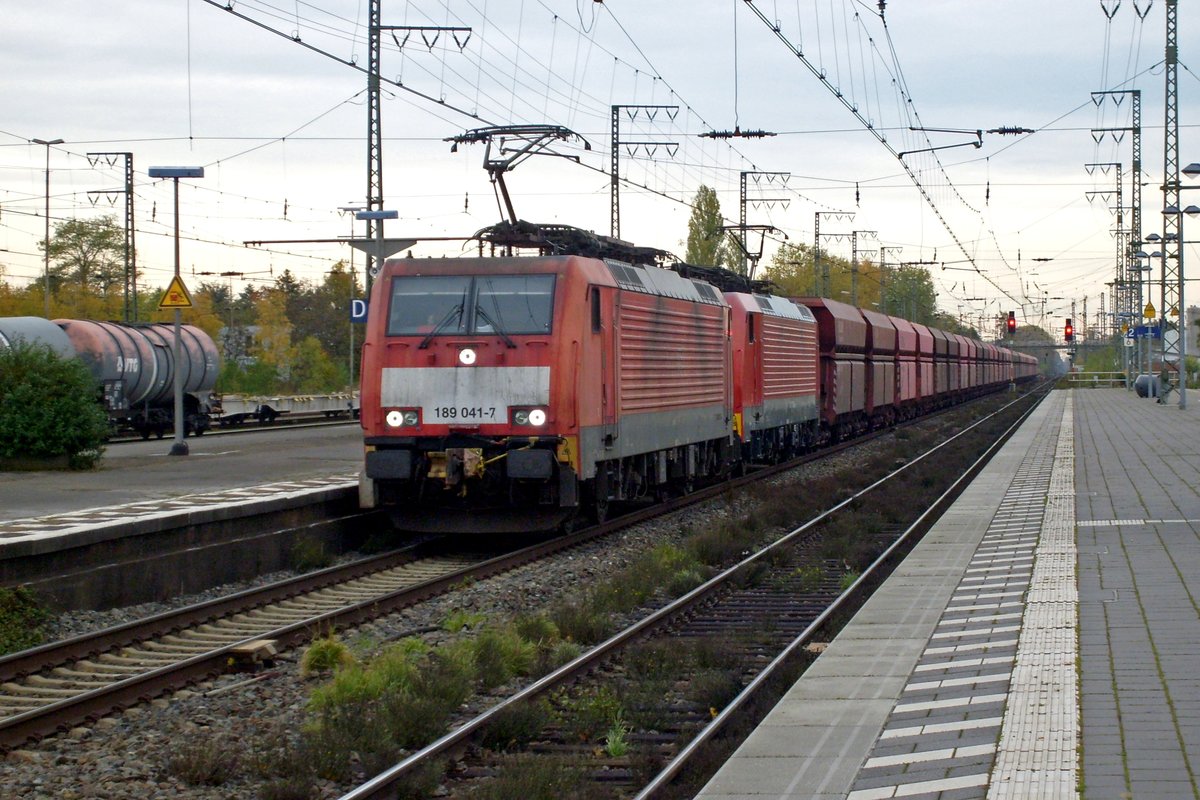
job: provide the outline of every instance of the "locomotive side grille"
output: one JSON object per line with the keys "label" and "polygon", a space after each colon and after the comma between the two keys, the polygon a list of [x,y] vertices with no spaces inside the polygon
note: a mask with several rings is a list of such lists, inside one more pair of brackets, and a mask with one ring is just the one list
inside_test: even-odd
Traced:
{"label": "locomotive side grille", "polygon": [[813,325],[797,326],[795,321],[764,314],[762,318],[762,349],[763,395],[764,399],[793,396],[799,394],[815,394],[817,390],[816,357],[816,331]]}
{"label": "locomotive side grille", "polygon": [[724,315],[720,306],[666,304],[658,297],[628,293],[622,296],[619,318],[620,356],[619,372],[621,407],[626,411],[664,410],[711,405],[723,405],[726,401],[724,386],[727,382],[726,336]]}

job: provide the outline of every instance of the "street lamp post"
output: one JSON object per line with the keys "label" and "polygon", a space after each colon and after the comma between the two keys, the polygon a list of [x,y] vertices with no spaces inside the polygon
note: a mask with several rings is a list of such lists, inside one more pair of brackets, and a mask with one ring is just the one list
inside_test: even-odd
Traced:
{"label": "street lamp post", "polygon": [[49,146],[64,144],[64,140],[60,138],[50,140],[36,139],[31,140],[34,144],[43,145],[45,149],[45,226],[44,253],[45,307],[45,318],[50,319],[50,290],[49,267],[49,238],[50,232],[49,209],[50,180],[49,157]]}
{"label": "street lamp post", "polygon": [[[354,360],[354,323],[353,318],[349,324],[349,378],[351,387],[354,386],[355,373]],[[355,215],[365,210],[363,207],[353,206],[340,206],[338,209],[341,214],[351,214],[350,237],[353,240]],[[353,308],[355,288],[354,248],[352,247],[350,253],[350,262],[349,266],[350,276],[350,301]]]}
{"label": "street lamp post", "polygon": [[[1175,275],[1177,283],[1175,288],[1176,300],[1175,309],[1177,330],[1177,368],[1179,399],[1178,407],[1182,410],[1186,409],[1186,381],[1187,371],[1186,364],[1188,331],[1185,297],[1184,256],[1184,237],[1183,222],[1184,216],[1200,216],[1200,208],[1192,204],[1183,209],[1173,204],[1166,207],[1163,212],[1164,216],[1177,218],[1177,262],[1175,266]],[[1169,310],[1166,306],[1167,284],[1167,262],[1164,256],[1163,307],[1162,311],[1164,324]],[[1200,163],[1193,162],[1182,170],[1183,174],[1192,179],[1200,177]],[[1183,186],[1176,181],[1173,188],[1178,192],[1200,188],[1200,186]],[[1165,336],[1163,341],[1164,363],[1167,349]],[[1168,253],[1168,248],[1164,246],[1164,253]]]}
{"label": "street lamp post", "polygon": [[[188,455],[189,449],[184,437],[184,419],[183,408],[181,308],[174,307],[174,439],[169,455]],[[180,277],[179,195],[179,178],[204,178],[204,167],[151,167],[148,174],[152,178],[172,178],[174,185],[174,274],[177,281]]]}

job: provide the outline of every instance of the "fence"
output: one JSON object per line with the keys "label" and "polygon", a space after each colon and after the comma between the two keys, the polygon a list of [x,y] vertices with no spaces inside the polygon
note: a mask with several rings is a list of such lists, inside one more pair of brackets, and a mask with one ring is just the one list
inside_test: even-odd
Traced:
{"label": "fence", "polygon": [[1073,372],[1066,375],[1067,386],[1071,388],[1124,388],[1126,379],[1125,373],[1118,371],[1110,372]]}

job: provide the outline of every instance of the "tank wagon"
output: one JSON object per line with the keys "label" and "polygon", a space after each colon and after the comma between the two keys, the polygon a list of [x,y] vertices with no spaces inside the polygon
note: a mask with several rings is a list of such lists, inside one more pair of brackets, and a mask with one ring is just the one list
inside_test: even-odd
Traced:
{"label": "tank wagon", "polygon": [[174,427],[174,385],[176,369],[180,371],[184,396],[184,434],[199,435],[211,428],[210,397],[221,362],[215,343],[203,330],[191,325],[181,325],[182,358],[177,366],[175,357],[173,325],[162,323],[138,324],[65,319],[50,321],[35,317],[0,318],[0,346],[20,339],[48,346],[61,355],[72,355],[83,361],[97,381],[101,400],[115,429],[131,430],[146,438],[154,435],[160,438]]}
{"label": "tank wagon", "polygon": [[894,423],[1036,375],[1036,359],[826,298],[783,298],[726,271],[677,263],[659,267],[668,254],[570,229],[541,229],[537,256],[388,259],[374,284],[362,360],[361,415],[365,449],[359,505],[387,508],[401,528],[480,531],[549,528],[582,512],[603,520],[610,502],[662,497],[691,490],[696,481],[719,480],[750,464],[778,461],[822,443]]}

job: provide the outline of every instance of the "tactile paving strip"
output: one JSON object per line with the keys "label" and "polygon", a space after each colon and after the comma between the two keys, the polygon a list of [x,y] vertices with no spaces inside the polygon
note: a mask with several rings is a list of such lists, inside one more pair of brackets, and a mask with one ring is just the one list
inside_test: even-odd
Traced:
{"label": "tactile paving strip", "polygon": [[[1047,601],[1060,598],[1056,583],[1074,574],[1074,561],[1068,565],[1057,536],[1053,553],[1042,559],[1040,547],[1046,537],[1047,495],[1055,490],[1057,475],[1073,480],[1072,465],[1055,464],[1064,437],[1072,445],[1069,398],[1063,414],[1048,414],[1024,463],[1020,466],[971,561],[871,753],[858,774],[848,800],[872,800],[897,797],[989,797],[989,785],[1005,741],[1000,732],[1015,690],[1040,680],[1039,665],[1046,663],[1045,655],[1022,654],[1027,626],[1048,623],[1047,636],[1062,650],[1064,618],[1075,622],[1066,602],[1039,604],[1032,624],[1025,606],[1030,592],[1042,593]],[[1042,707],[1058,722],[1064,709],[1055,690],[1055,705]],[[1040,736],[1040,727],[1022,728],[1021,736]],[[1074,681],[1074,660],[1070,660],[1070,679]]]}
{"label": "tactile paving strip", "polygon": [[1077,628],[1078,602],[1076,571],[1073,405],[1067,402],[1057,442],[1042,531],[1025,612],[1002,730],[987,800],[1018,800],[1035,796],[1047,800],[1078,798],[1077,768],[1079,736],[1077,658],[1079,653]]}
{"label": "tactile paving strip", "polygon": [[200,510],[242,506],[250,502],[258,502],[295,497],[319,491],[357,486],[357,474],[352,473],[319,478],[264,484],[209,493],[197,494],[97,508],[49,516],[0,521],[0,541],[9,542],[39,539],[141,521],[191,513]]}

